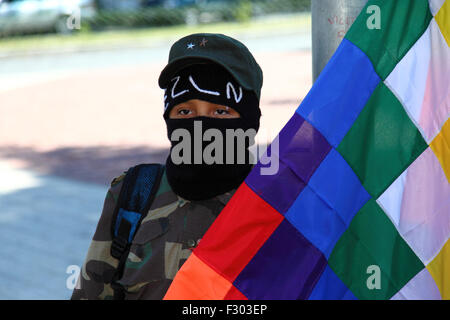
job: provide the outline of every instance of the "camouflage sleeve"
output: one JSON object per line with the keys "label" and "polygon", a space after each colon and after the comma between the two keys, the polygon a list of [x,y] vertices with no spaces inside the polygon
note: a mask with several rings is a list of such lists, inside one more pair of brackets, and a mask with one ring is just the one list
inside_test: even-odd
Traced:
{"label": "camouflage sleeve", "polygon": [[110,251],[112,242],[111,227],[114,209],[116,205],[122,185],[122,180],[126,174],[123,174],[112,181],[111,186],[108,191],[104,203],[103,210],[94,235],[89,247],[87,255],[83,265],[75,288],[72,294],[71,300],[90,299],[112,299],[113,295],[113,291],[110,285],[111,280],[119,261],[111,256]]}

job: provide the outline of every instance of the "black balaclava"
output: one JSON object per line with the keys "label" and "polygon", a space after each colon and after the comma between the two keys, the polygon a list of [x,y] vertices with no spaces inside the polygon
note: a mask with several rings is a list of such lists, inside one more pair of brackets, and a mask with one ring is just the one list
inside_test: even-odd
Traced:
{"label": "black balaclava", "polygon": [[[164,118],[166,122],[169,141],[175,129],[184,129],[190,133],[191,156],[189,163],[174,164],[170,154],[166,161],[166,170],[168,181],[174,192],[185,199],[192,200],[205,200],[224,193],[238,187],[244,180],[252,168],[253,159],[248,148],[254,143],[253,139],[245,139],[245,146],[240,146],[235,139],[233,158],[226,149],[226,129],[241,129],[245,131],[252,129],[254,133],[258,132],[260,115],[259,100],[254,92],[243,88],[224,68],[217,64],[211,63],[202,63],[189,66],[176,73],[166,87],[164,100],[165,106]],[[197,99],[233,108],[240,114],[240,118],[226,118],[198,117],[183,119],[169,119],[170,110],[175,106],[192,99]],[[206,164],[202,156],[199,163],[199,155],[195,156],[196,149],[194,140],[195,132],[194,125],[201,126],[202,135],[209,129],[219,130],[223,138],[223,163]],[[213,137],[212,142],[201,139],[201,150],[202,154],[206,147],[215,141]],[[237,158],[239,149],[245,153],[245,162]],[[184,141],[171,141],[171,154],[175,146]],[[233,159],[232,163],[226,160],[228,156]]]}

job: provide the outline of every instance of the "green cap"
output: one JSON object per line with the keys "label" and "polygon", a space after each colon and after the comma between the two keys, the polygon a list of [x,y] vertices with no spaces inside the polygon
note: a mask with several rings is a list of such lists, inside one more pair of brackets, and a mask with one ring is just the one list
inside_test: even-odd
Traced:
{"label": "green cap", "polygon": [[222,66],[231,73],[231,74],[240,85],[246,89],[254,91],[260,100],[261,89],[263,81],[263,74],[260,67],[246,46],[237,40],[223,34],[201,33],[197,33],[186,36],[180,39],[172,45],[169,55],[168,64],[162,71],[158,80],[160,88],[166,88],[173,75],[185,67],[206,60],[214,62]]}

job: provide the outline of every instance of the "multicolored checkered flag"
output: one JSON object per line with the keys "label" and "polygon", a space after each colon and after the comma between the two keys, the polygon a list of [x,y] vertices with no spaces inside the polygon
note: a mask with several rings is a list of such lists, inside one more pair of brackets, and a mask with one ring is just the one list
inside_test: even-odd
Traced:
{"label": "multicolored checkered flag", "polygon": [[[371,0],[366,6],[345,37],[332,58],[296,112],[279,134],[279,172],[275,175],[261,175],[261,162],[254,168],[177,274],[164,299],[450,299],[450,14],[450,0]],[[368,29],[368,6],[379,6],[381,19],[380,28]]]}

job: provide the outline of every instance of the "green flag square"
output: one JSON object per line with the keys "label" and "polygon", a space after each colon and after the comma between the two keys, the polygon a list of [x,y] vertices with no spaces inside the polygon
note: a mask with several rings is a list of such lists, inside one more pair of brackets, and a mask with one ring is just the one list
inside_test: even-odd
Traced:
{"label": "green flag square", "polygon": [[380,82],[355,122],[337,148],[339,152],[356,173],[365,188],[374,199],[378,198],[389,186],[428,146],[417,128],[410,119],[399,101],[383,82]]}
{"label": "green flag square", "polygon": [[427,0],[370,0],[362,10],[360,14],[348,32],[345,37],[362,50],[369,58],[372,62],[376,71],[382,80],[384,81],[397,64],[426,30],[432,18]]}
{"label": "green flag square", "polygon": [[423,264],[404,240],[386,215],[376,202],[372,199],[364,205],[354,218],[349,227],[338,241],[331,254],[328,262],[330,267],[357,298],[374,300],[389,299],[401,289],[411,279],[424,268]]}

